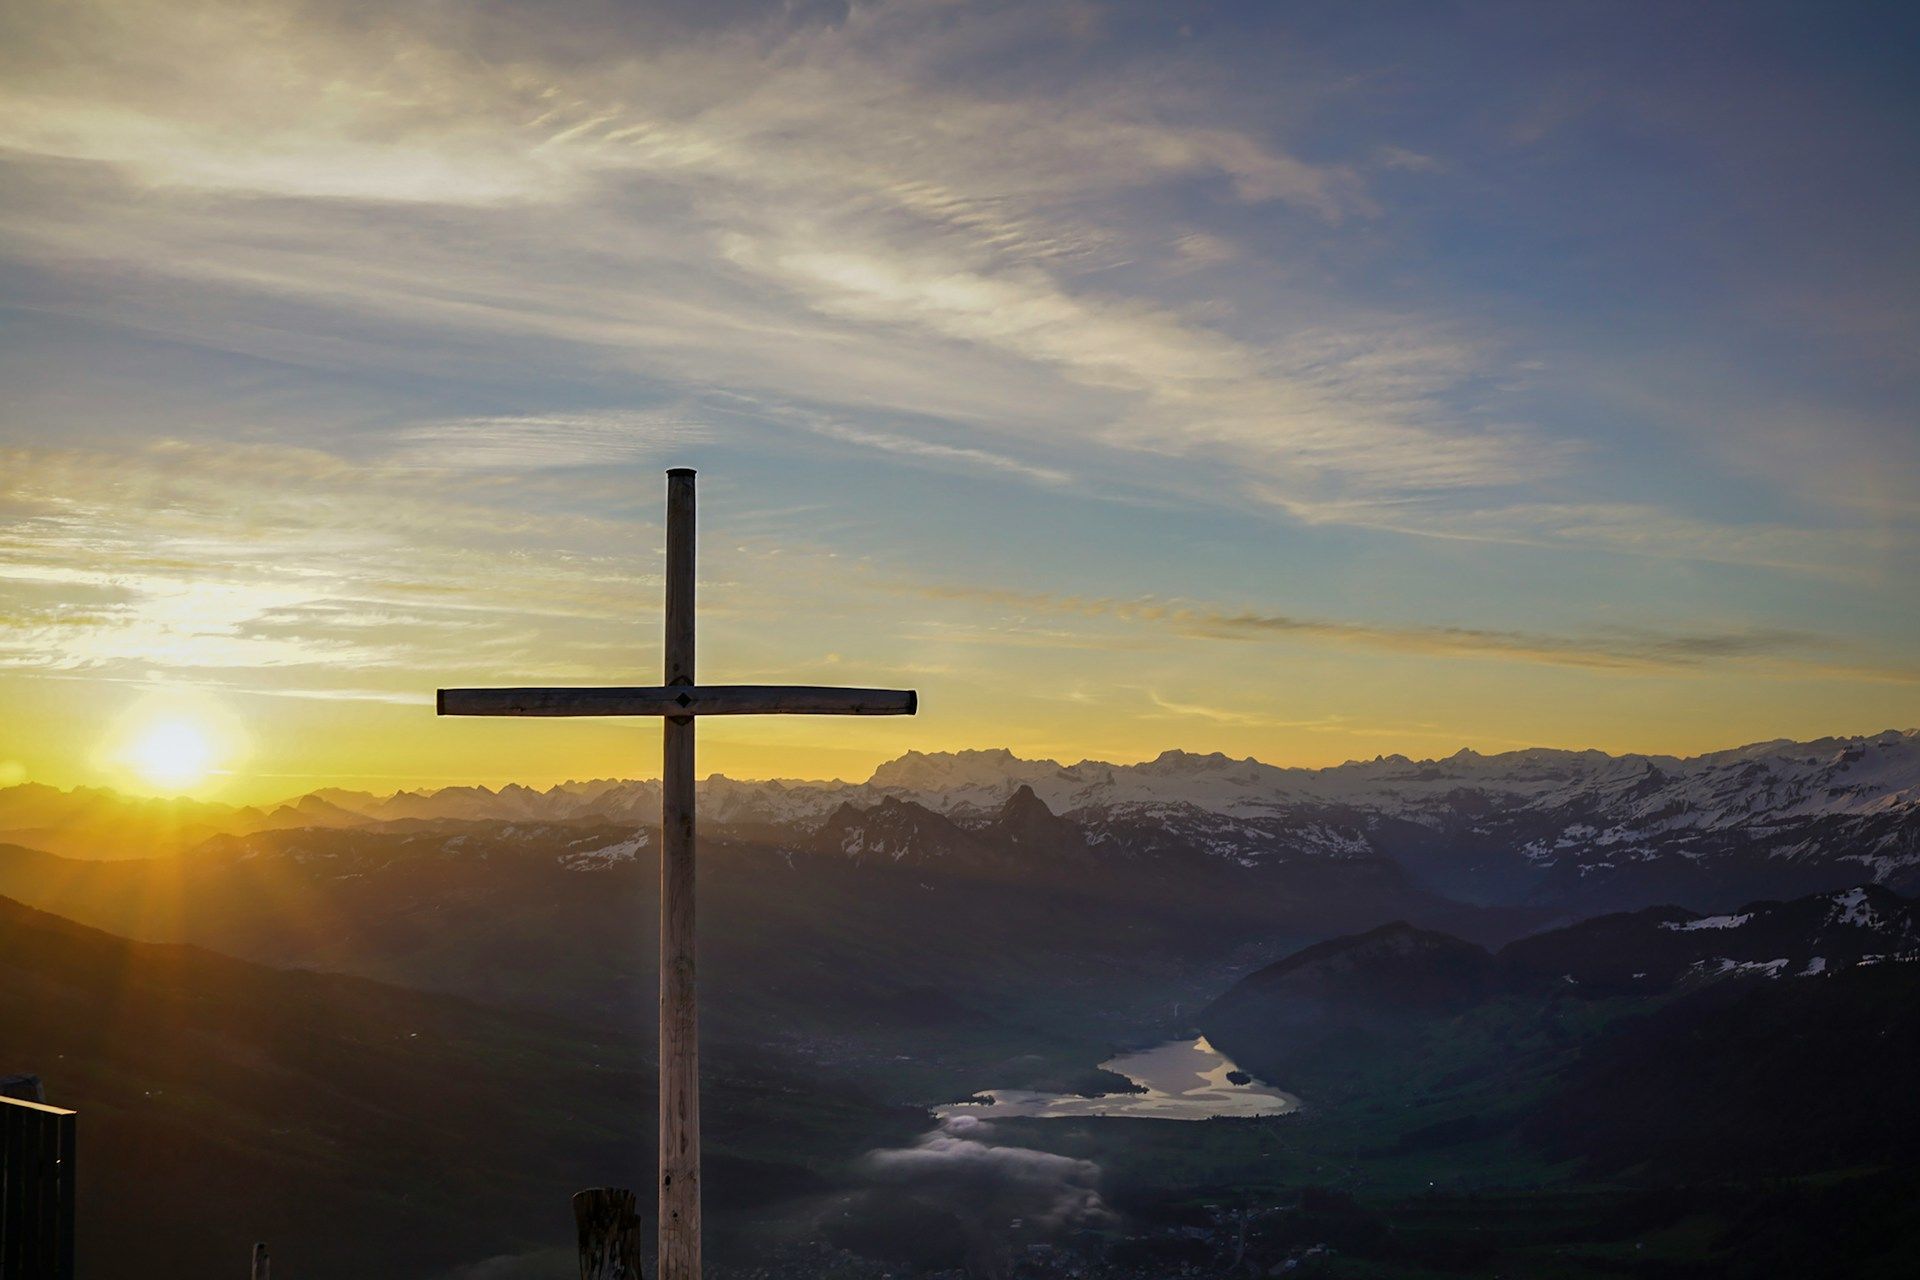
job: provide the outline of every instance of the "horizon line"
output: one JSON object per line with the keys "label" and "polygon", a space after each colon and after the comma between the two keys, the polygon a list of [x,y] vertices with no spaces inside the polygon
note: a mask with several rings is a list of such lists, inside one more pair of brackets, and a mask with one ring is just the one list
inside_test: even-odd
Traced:
{"label": "horizon line", "polygon": [[[1610,752],[1600,748],[1566,748],[1535,745],[1490,754],[1464,746],[1447,755],[1419,757],[1393,752],[1321,766],[1276,764],[1253,756],[1231,756],[1224,752],[1167,748],[1157,755],[1130,762],[1085,757],[1070,764],[1050,757],[1025,757],[1006,747],[962,748],[930,752],[910,749],[877,765],[867,778],[739,777],[715,771],[696,780],[703,785],[717,780],[745,784],[807,786],[866,786],[885,766],[913,757],[928,758],[999,754],[1023,764],[1051,765],[1066,771],[1091,765],[1133,769],[1174,756],[1223,760],[1289,772],[1323,774],[1350,767],[1398,760],[1411,764],[1436,764],[1462,758],[1493,759],[1537,753],[1574,756],[1599,755],[1615,761],[1635,758],[1683,763],[1779,745],[1809,746],[1828,741],[1870,741],[1891,736],[1906,738],[1920,737],[1920,726],[1853,734],[1834,734],[1808,739],[1781,737],[1756,740],[1688,755],[1637,751]],[[0,795],[26,787],[42,787],[67,795],[85,791],[101,791],[128,798],[154,802],[220,806],[234,810],[252,808],[270,812],[326,790],[360,790],[342,786],[319,786],[276,801],[247,803],[197,797],[189,793],[161,794],[126,790],[108,783],[79,783],[65,787],[25,777],[0,789]],[[565,779],[542,787],[510,779],[492,787],[484,781],[450,781],[441,787],[401,786],[388,793],[360,792],[376,799],[390,799],[404,794],[431,795],[454,789],[480,790],[494,795],[514,786],[543,795],[570,785],[660,783],[659,776],[609,776]],[[384,775],[256,773],[226,771],[230,779],[302,778],[368,779]]]}

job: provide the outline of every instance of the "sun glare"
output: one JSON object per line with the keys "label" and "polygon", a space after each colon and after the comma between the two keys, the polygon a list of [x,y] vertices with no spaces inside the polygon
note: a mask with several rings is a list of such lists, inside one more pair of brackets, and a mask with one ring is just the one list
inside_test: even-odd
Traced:
{"label": "sun glare", "polygon": [[212,765],[212,749],[207,736],[199,726],[187,721],[171,720],[156,723],[144,731],[134,742],[129,752],[129,762],[145,781],[158,787],[189,788],[205,780]]}

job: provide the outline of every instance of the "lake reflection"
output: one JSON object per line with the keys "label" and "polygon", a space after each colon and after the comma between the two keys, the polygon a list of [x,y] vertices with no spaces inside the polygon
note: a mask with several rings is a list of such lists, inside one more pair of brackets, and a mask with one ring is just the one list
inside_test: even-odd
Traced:
{"label": "lake reflection", "polygon": [[1105,1069],[1124,1076],[1145,1088],[1146,1092],[1087,1097],[1013,1089],[988,1089],[992,1103],[954,1103],[934,1108],[943,1120],[959,1116],[1087,1117],[1096,1116],[1199,1120],[1220,1116],[1245,1117],[1283,1114],[1298,1109],[1299,1099],[1255,1079],[1239,1085],[1227,1078],[1239,1068],[1204,1038],[1168,1042],[1142,1051],[1119,1055],[1099,1065]]}

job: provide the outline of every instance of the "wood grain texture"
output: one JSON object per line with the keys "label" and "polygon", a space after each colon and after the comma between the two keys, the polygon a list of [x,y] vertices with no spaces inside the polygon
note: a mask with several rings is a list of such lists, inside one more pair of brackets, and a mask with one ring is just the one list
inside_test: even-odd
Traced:
{"label": "wood grain texture", "polygon": [[664,663],[663,684],[670,686],[691,686],[695,684],[695,607],[697,538],[694,470],[682,468],[667,472],[667,482]]}
{"label": "wood grain texture", "polygon": [[641,1280],[641,1238],[636,1196],[631,1190],[620,1188],[590,1188],[579,1192],[572,1198],[578,1232],[580,1280]]}
{"label": "wood grain texture", "polygon": [[676,470],[668,474],[667,553],[663,678],[683,714],[669,714],[663,723],[663,750],[658,1113],[658,1248],[656,1267],[659,1280],[698,1280],[701,1273],[700,1150],[695,943],[695,721],[690,711],[695,674],[694,582],[695,513],[693,472]]}
{"label": "wood grain texture", "polygon": [[480,688],[438,690],[437,713],[446,716],[671,716],[778,714],[868,715],[914,715],[917,711],[917,691],[821,686],[736,685]]}
{"label": "wood grain texture", "polygon": [[75,1233],[75,1114],[69,1110],[10,1096],[0,1096],[0,1277],[33,1277],[45,1280],[73,1280]]}

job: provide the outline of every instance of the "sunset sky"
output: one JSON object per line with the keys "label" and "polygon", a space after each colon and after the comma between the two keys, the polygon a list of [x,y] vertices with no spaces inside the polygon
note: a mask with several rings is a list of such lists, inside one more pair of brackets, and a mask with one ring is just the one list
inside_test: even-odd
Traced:
{"label": "sunset sky", "polygon": [[0,14],[0,779],[168,790],[167,770],[140,763],[183,729],[207,758],[170,781],[226,799],[267,800],[311,789],[650,775],[659,765],[655,722],[435,720],[436,685],[658,679],[663,468],[701,469],[703,677],[918,687],[917,719],[712,721],[702,731],[701,773],[857,777],[900,751],[1007,745],[1023,755],[1136,760],[1175,746],[1301,764],[1535,745],[1671,752],[1920,725],[1920,11],[1908,6],[1584,4],[671,4],[20,3]]}

